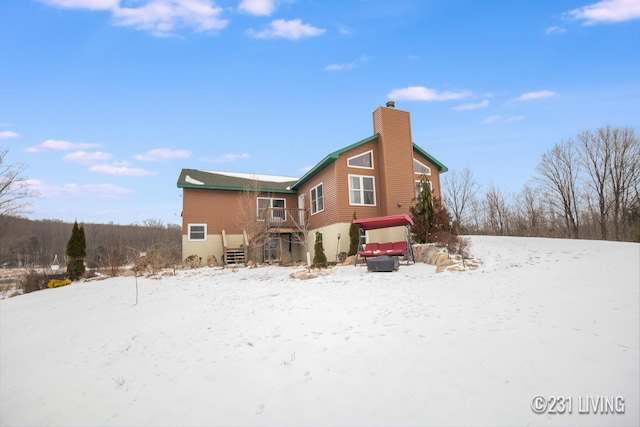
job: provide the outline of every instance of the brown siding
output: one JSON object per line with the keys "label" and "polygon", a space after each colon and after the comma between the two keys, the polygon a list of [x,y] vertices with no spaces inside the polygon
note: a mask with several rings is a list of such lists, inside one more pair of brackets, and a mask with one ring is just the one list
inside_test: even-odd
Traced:
{"label": "brown siding", "polygon": [[378,139],[380,148],[379,158],[381,159],[381,167],[378,173],[381,178],[381,215],[389,215],[407,213],[415,195],[413,171],[413,149],[411,133],[410,116],[408,112],[394,109],[381,107],[374,114],[374,131],[380,135]]}
{"label": "brown siding", "polygon": [[[250,203],[242,202],[243,192],[237,191],[211,190],[205,189],[183,189],[183,222],[182,233],[186,235],[188,231],[188,224],[195,223],[207,223],[207,234],[221,234],[222,228],[229,234],[241,234],[247,222],[255,218],[257,210],[257,204],[255,200]],[[283,194],[264,194],[257,196],[262,197],[285,198],[287,208],[297,208],[297,195]]]}
{"label": "brown siding", "polygon": [[305,194],[305,208],[308,209],[310,214],[311,189],[321,183],[323,184],[324,198],[324,211],[318,213],[314,215],[310,215],[310,220],[309,229],[317,229],[337,222],[338,206],[338,201],[336,187],[335,162],[327,167],[311,180],[299,188],[298,194]]}
{"label": "brown siding", "polygon": [[[340,155],[338,159],[335,163],[336,167],[336,177],[339,208],[337,222],[352,222],[354,211],[358,218],[363,218],[380,216],[380,201],[381,189],[380,182],[382,181],[378,173],[380,169],[380,163],[378,154],[379,150],[377,141],[371,141]],[[374,176],[375,188],[376,206],[351,206],[349,200],[349,190],[348,175]],[[347,165],[347,159],[358,155],[373,150],[373,170],[349,167]]]}

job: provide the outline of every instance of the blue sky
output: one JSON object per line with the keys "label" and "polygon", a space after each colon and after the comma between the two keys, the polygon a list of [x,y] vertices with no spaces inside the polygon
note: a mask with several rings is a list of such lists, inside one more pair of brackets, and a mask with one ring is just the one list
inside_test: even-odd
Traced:
{"label": "blue sky", "polygon": [[606,125],[627,126],[640,130],[640,0],[538,0],[532,1],[486,0],[2,0],[0,8],[0,147],[10,149],[5,162],[27,164],[24,175],[38,193],[28,218],[128,224],[151,219],[180,224],[181,198],[176,182],[182,168],[299,176],[330,152],[372,135],[372,111],[392,98],[397,108],[411,112],[413,140],[452,170],[470,168],[479,183],[517,192],[533,177],[541,155],[552,146],[583,131]]}

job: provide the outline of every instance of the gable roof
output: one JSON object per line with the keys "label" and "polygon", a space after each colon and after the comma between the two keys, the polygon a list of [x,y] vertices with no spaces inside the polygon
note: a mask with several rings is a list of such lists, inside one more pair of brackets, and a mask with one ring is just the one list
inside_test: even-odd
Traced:
{"label": "gable roof", "polygon": [[[375,140],[379,137],[379,134],[375,134],[371,136],[355,143],[341,149],[333,152],[328,155],[305,174],[293,185],[292,184],[291,189],[297,189],[306,182],[314,177],[330,164],[337,160],[341,154],[358,147],[368,142]],[[413,150],[433,164],[438,170],[438,171],[443,173],[448,171],[448,168],[427,152],[416,144],[412,142],[413,146]]]}
{"label": "gable roof", "polygon": [[183,169],[179,177],[177,184],[178,188],[220,190],[239,191],[243,191],[247,189],[255,189],[261,192],[274,193],[295,194],[296,192],[290,188],[298,180],[295,178],[266,175],[230,173],[224,172],[208,171],[193,169]]}
{"label": "gable roof", "polygon": [[375,140],[380,136],[377,133],[369,137],[329,154],[311,169],[296,182],[291,188],[295,190],[315,176],[330,164],[337,160],[340,154],[342,154],[350,150],[358,147],[370,141]]}
{"label": "gable roof", "polygon": [[434,165],[435,165],[438,170],[438,171],[443,173],[448,171],[448,168],[423,149],[413,142],[413,150],[418,153],[425,158]]}
{"label": "gable roof", "polygon": [[[295,194],[300,187],[338,159],[340,155],[366,143],[378,139],[379,133],[371,136],[329,154],[300,178],[272,176],[268,175],[245,174],[199,170],[195,169],[183,169],[177,183],[178,188],[193,188],[238,191],[243,191],[247,189],[253,189],[257,186],[259,191],[263,192]],[[447,172],[448,168],[427,152],[413,142],[413,152],[416,152],[433,164],[442,173]]]}

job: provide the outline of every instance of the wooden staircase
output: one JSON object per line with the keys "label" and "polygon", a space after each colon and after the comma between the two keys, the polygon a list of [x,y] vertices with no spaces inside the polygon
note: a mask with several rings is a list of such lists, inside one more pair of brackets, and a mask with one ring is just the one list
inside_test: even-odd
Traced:
{"label": "wooden staircase", "polygon": [[224,251],[223,260],[223,265],[235,265],[242,264],[246,265],[246,250],[244,249],[247,247],[246,240],[246,235],[244,236],[245,242],[245,248],[229,248],[228,244],[225,230],[223,228],[222,233],[223,247]]}
{"label": "wooden staircase", "polygon": [[231,264],[245,264],[246,262],[245,256],[245,252],[243,248],[227,248],[225,252],[224,259],[224,265]]}

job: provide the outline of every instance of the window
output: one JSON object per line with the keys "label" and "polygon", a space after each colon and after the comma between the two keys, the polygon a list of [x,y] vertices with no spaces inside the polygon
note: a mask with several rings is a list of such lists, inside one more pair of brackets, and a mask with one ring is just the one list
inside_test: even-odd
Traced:
{"label": "window", "polygon": [[414,172],[415,174],[424,175],[431,175],[431,169],[427,166],[418,161],[418,160],[414,159],[413,164],[414,162]]}
{"label": "window", "polygon": [[374,177],[368,176],[349,175],[349,199],[351,205],[366,205],[375,206],[375,188]]}
{"label": "window", "polygon": [[311,189],[311,215],[324,211],[323,184],[322,183]]}
{"label": "window", "polygon": [[188,241],[206,241],[207,231],[207,224],[188,224]]}
{"label": "window", "polygon": [[270,221],[284,221],[286,218],[286,203],[285,199],[267,198],[257,198],[257,212],[258,218],[261,222],[266,219],[265,217],[268,213]]}
{"label": "window", "polygon": [[356,156],[351,157],[347,159],[347,164],[349,167],[369,169],[373,169],[373,151],[372,150]]}

